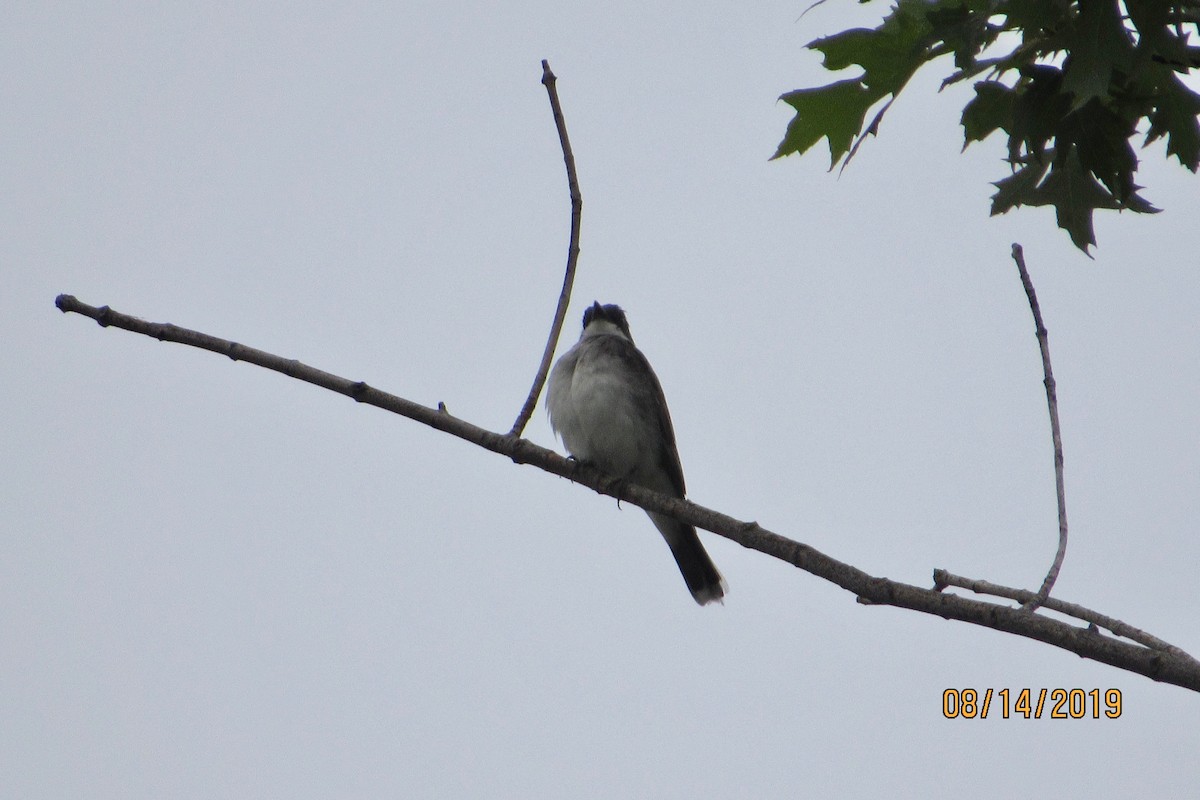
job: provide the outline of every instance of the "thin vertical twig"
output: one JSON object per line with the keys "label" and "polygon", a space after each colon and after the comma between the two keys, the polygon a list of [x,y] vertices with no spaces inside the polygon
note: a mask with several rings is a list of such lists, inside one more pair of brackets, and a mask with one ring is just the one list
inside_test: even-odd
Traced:
{"label": "thin vertical twig", "polygon": [[530,419],[547,378],[569,303],[580,249],[579,247],[582,201],[573,154],[568,137],[565,120],[556,88],[556,77],[550,68],[547,60],[542,60],[543,75],[542,82],[547,90],[562,150],[567,174],[571,205],[571,222],[567,264],[563,283],[548,340],[530,392],[508,435],[519,438]]}
{"label": "thin vertical twig", "polygon": [[1048,341],[1048,334],[1043,322],[1035,291],[1026,266],[1021,245],[1015,242],[1012,246],[1012,257],[1018,267],[1020,278],[1029,302],[1035,322],[1035,332],[1039,344],[1044,372],[1044,381],[1049,409],[1053,447],[1058,511],[1059,535],[1058,549],[1052,565],[1038,593],[1022,607],[1032,612],[1045,603],[1057,578],[1064,560],[1068,537],[1063,470],[1064,461],[1056,393],[1056,383],[1052,373]]}

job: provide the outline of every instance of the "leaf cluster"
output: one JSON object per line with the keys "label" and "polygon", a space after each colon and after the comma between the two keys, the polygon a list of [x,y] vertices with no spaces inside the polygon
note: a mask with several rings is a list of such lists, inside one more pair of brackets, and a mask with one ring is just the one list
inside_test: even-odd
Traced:
{"label": "leaf cluster", "polygon": [[929,62],[945,58],[954,64],[942,87],[974,78],[975,95],[963,109],[964,148],[1001,130],[1007,137],[1008,176],[994,183],[993,216],[1020,206],[1054,206],[1058,224],[1084,252],[1096,242],[1091,218],[1097,208],[1145,213],[1158,211],[1139,194],[1134,137],[1143,136],[1143,145],[1164,138],[1167,152],[1194,173],[1200,165],[1200,97],[1180,79],[1200,66],[1200,48],[1190,40],[1200,33],[1200,0],[899,0],[876,29],[855,28],[813,41],[807,46],[823,54],[823,66],[834,73],[857,66],[862,74],[817,88],[795,90],[781,96],[796,112],[774,157],[803,153],[826,138],[833,166],[846,166],[868,135],[877,133],[883,116],[916,71]]}

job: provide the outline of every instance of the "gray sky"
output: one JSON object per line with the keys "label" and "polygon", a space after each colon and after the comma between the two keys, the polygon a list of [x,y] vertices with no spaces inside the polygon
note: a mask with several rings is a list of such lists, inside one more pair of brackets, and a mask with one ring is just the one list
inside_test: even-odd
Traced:
{"label": "gray sky", "polygon": [[[0,610],[0,795],[23,798],[390,797],[971,797],[1173,795],[1200,779],[1198,697],[1014,636],[894,609],[861,607],[845,591],[707,533],[704,542],[731,586],[725,607],[697,608],[645,514],[410,422],[266,371],[58,314],[55,294],[239,340],[507,431],[529,387],[561,282],[569,219],[565,180],[538,62],[547,57],[558,76],[585,199],[582,258],[564,346],[590,301],[619,302],[667,391],[692,499],[799,539],[875,574],[928,586],[933,568],[1035,588],[1053,556],[1056,528],[1050,440],[1033,325],[1008,247],[1023,242],[1050,332],[1063,423],[1072,542],[1056,592],[1200,653],[1196,591],[1200,410],[1196,179],[1150,147],[1141,179],[1160,216],[1099,215],[1095,262],[1076,252],[1046,209],[987,219],[989,182],[1003,176],[998,140],[960,154],[962,91],[936,92],[939,74],[918,78],[840,179],[823,154],[768,163],[790,115],[778,94],[829,80],[802,44],[853,24],[873,24],[886,6],[828,2],[798,20],[807,3],[521,4],[403,3],[297,7],[293,4],[15,3],[0,34],[3,314]],[[944,720],[945,688],[1120,688],[1125,711],[1119,720]],[[541,407],[527,435],[553,445]]]}

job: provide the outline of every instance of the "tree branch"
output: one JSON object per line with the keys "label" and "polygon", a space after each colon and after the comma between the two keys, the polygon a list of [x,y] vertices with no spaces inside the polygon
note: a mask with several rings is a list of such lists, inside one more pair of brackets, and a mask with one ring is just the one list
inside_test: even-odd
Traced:
{"label": "tree branch", "polygon": [[1034,639],[1131,672],[1200,692],[1200,663],[1177,648],[1156,649],[1114,639],[1091,629],[1079,627],[1022,609],[972,599],[876,577],[807,546],[764,529],[755,522],[741,521],[683,499],[673,498],[630,483],[616,481],[593,468],[513,435],[494,433],[454,417],[443,409],[432,409],[354,381],[264,351],[170,324],[149,322],[102,307],[89,306],[66,294],[57,297],[56,307],[95,319],[103,327],[117,327],[157,339],[194,346],[267,368],[409,418],[511,458],[514,462],[528,464],[651,511],[663,513],[795,566],[843,588],[871,604],[896,606],[977,625]]}
{"label": "tree branch", "polygon": [[1021,244],[1013,243],[1012,256],[1018,268],[1021,281],[1028,299],[1035,322],[1035,332],[1039,345],[1044,373],[1044,382],[1050,416],[1054,461],[1059,530],[1059,539],[1056,555],[1039,591],[1024,604],[1030,612],[1045,603],[1057,578],[1064,560],[1068,537],[1063,470],[1064,461],[1056,394],[1056,386],[1051,367],[1047,331],[1044,325],[1035,291],[1024,260]]}
{"label": "tree branch", "polygon": [[571,203],[571,219],[567,266],[549,337],[530,392],[508,435],[519,437],[530,419],[550,370],[551,361],[559,339],[567,308],[569,304],[579,253],[582,200],[574,160],[556,87],[556,77],[549,67],[548,61],[542,60],[543,83],[547,90],[565,162]]}
{"label": "tree branch", "polygon": [[[1179,655],[1186,655],[1181,649],[1126,623],[1077,604],[1067,602],[1054,598],[1047,598],[1042,604],[1044,608],[1077,618],[1108,630],[1121,637],[1129,639],[1152,649]],[[939,591],[948,586],[957,586],[977,593],[1003,597],[1028,605],[1038,595],[1030,591],[1003,586],[985,581],[959,576],[938,568],[934,573],[935,586]]]}

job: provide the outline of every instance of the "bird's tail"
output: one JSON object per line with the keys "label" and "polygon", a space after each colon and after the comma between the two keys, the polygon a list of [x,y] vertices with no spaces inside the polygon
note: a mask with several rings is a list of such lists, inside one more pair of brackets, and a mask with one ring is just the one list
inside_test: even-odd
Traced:
{"label": "bird's tail", "polygon": [[698,604],[703,605],[715,601],[721,601],[727,590],[727,585],[701,543],[694,527],[687,525],[667,516],[649,513],[650,517],[668,544],[691,594]]}

